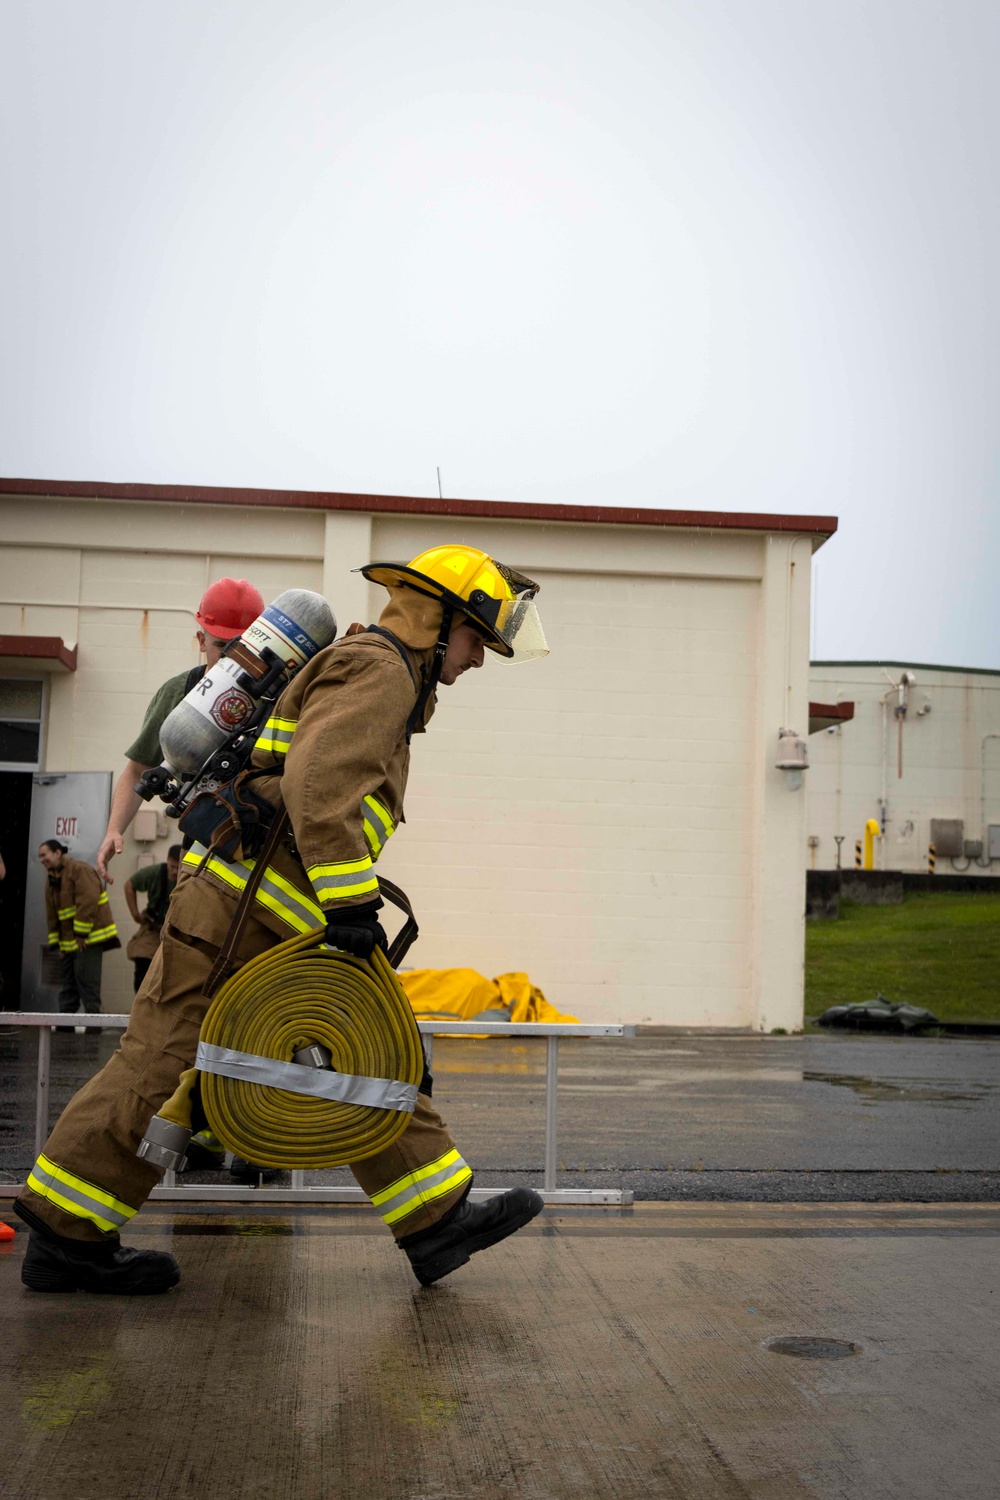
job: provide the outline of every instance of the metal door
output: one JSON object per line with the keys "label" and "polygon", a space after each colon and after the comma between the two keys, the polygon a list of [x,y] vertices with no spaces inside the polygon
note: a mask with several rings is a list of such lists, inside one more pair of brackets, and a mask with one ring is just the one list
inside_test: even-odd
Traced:
{"label": "metal door", "polygon": [[68,773],[38,772],[33,775],[22,963],[21,1009],[56,1011],[58,986],[56,967],[48,947],[44,898],[45,874],[36,857],[39,844],[53,837],[66,846],[71,857],[93,864],[106,827],[110,806],[112,776],[110,772],[84,772]]}

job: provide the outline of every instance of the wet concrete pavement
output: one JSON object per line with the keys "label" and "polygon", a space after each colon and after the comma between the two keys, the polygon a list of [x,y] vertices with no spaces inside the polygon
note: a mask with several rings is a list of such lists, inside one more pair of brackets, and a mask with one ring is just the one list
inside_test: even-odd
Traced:
{"label": "wet concrete pavement", "polygon": [[[316,1206],[228,1211],[150,1205],[130,1231],[134,1244],[172,1249],[184,1265],[181,1286],[163,1298],[127,1299],[30,1294],[16,1279],[25,1236],[0,1249],[0,1485],[7,1500],[176,1500],[183,1496],[230,1500],[580,1500],[795,1500],[877,1496],[889,1500],[969,1500],[996,1493],[1000,1462],[996,1409],[1000,1209],[991,1205],[770,1206],[645,1203],[630,1209],[548,1210],[516,1238],[480,1255],[438,1288],[422,1290],[371,1211]],[[770,1351],[768,1341],[788,1334],[843,1341],[857,1350],[837,1360],[801,1360]]]}
{"label": "wet concrete pavement", "polygon": [[[1000,1039],[944,1039],[841,1036],[824,1033],[795,1038],[643,1035],[627,1040],[565,1040],[560,1043],[559,1135],[560,1186],[629,1187],[639,1199],[762,1201],[1000,1201]],[[540,1181],[543,1158],[545,1047],[540,1041],[446,1039],[434,1042],[435,1097],[482,1186]],[[26,1030],[0,1035],[0,1180],[22,1180],[32,1162],[36,1036]],[[115,1035],[56,1035],[52,1037],[52,1116],[114,1049]],[[351,1181],[347,1173],[315,1173],[308,1182]]]}

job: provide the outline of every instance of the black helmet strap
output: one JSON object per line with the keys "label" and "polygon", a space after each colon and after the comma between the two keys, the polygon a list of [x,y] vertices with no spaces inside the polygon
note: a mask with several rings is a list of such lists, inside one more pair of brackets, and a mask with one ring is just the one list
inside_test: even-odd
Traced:
{"label": "black helmet strap", "polygon": [[408,744],[417,726],[421,724],[425,708],[440,679],[456,607],[446,598],[442,602],[442,623],[434,649],[434,654],[429,673],[407,722],[406,731],[406,739]]}

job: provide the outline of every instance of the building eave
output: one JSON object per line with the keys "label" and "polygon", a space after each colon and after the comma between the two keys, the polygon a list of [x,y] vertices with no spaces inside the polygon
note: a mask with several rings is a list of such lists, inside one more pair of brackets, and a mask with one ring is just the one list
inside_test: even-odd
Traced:
{"label": "building eave", "polygon": [[176,485],[119,483],[12,478],[0,480],[0,495],[276,508],[420,516],[532,521],[553,524],[577,524],[805,534],[825,539],[837,532],[837,517],[821,516],[556,504],[326,492]]}

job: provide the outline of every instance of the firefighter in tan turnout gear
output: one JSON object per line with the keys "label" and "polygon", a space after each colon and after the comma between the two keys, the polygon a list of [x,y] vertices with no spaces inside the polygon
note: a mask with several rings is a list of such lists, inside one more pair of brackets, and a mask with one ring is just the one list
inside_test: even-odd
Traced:
{"label": "firefighter in tan turnout gear", "polygon": [[78,1006],[86,1014],[100,1013],[102,953],[121,946],[105,890],[97,871],[85,862],[68,857],[68,848],[55,839],[48,839],[39,846],[38,856],[47,876],[45,891],[49,947],[59,950],[60,987],[58,998],[59,1012],[66,1014],[76,1013]]}
{"label": "firefighter in tan turnout gear", "polygon": [[[330,944],[364,959],[384,944],[375,862],[402,817],[411,732],[422,732],[435,707],[435,690],[482,664],[486,650],[516,661],[548,654],[534,602],[538,585],[473,548],[442,545],[405,564],[371,564],[361,571],[391,595],[377,626],[351,634],[318,653],[290,683],[257,740],[253,765],[266,773],[253,787],[272,806],[284,800],[293,836],[277,848],[253,896],[253,910],[240,933],[236,962],[244,963],[291,936],[325,926]],[[193,1062],[208,1001],[203,991],[254,865],[251,859],[224,859],[197,842],[186,854],[157,955],[136,999],[122,1044],[104,1069],[79,1092],[58,1121],[14,1207],[32,1230],[21,1279],[38,1291],[160,1292],[176,1284],[181,1272],[172,1255],[122,1248],[118,1237],[156,1184],[160,1174],[135,1155],[149,1121]],[[430,1077],[425,1074],[408,1127],[390,1148],[351,1167],[425,1286],[526,1224],[543,1207],[540,1195],[522,1187],[475,1205],[467,1200],[473,1177],[430,1099]]]}

